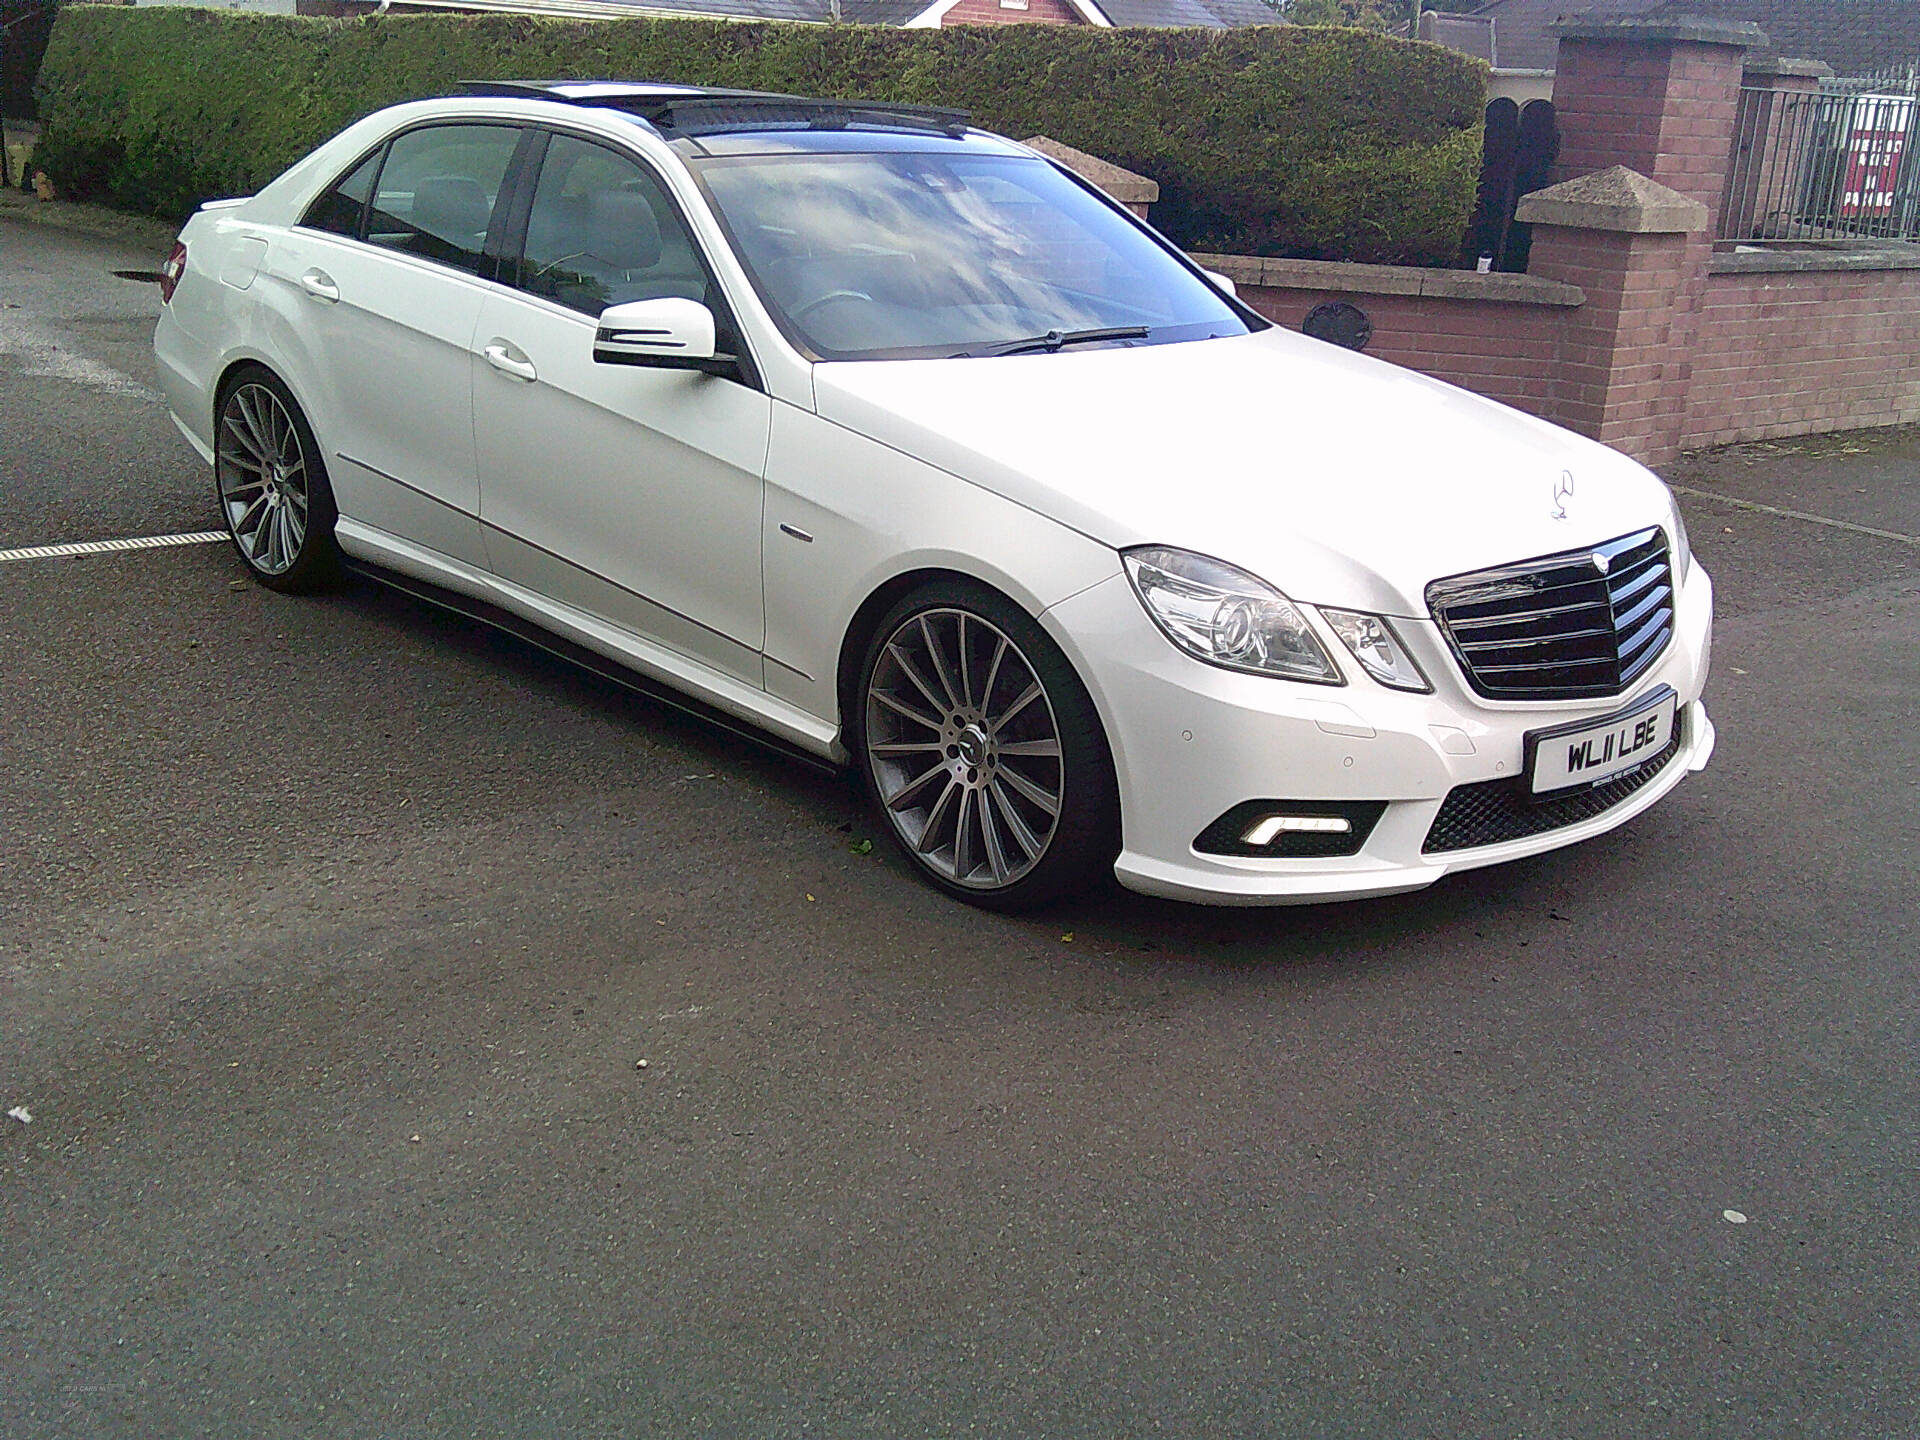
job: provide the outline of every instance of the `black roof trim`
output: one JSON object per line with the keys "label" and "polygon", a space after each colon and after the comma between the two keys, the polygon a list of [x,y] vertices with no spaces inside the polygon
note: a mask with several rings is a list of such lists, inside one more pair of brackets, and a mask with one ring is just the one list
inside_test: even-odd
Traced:
{"label": "black roof trim", "polygon": [[965,134],[970,116],[963,110],[866,100],[844,100],[644,81],[571,80],[535,81],[467,81],[460,86],[465,94],[539,99],[620,110],[646,120],[661,130],[687,135],[788,125],[838,130],[850,124],[936,130],[956,137]]}

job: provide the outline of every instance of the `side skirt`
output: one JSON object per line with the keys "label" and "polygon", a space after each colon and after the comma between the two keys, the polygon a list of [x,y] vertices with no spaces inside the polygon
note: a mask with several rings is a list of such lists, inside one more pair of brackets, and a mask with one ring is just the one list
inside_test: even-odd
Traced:
{"label": "side skirt", "polygon": [[343,561],[347,570],[374,583],[440,609],[486,625],[635,694],[826,774],[843,775],[844,766],[610,659],[491,602],[350,555]]}

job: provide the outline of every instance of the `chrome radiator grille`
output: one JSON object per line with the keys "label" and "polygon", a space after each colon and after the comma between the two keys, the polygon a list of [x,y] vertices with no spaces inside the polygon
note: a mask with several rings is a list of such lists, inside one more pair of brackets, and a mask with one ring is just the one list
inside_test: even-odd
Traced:
{"label": "chrome radiator grille", "polygon": [[1474,691],[1487,698],[1521,700],[1595,697],[1619,694],[1661,654],[1673,634],[1674,600],[1670,555],[1665,532],[1656,527],[1590,547],[1433,582],[1426,589],[1427,602]]}

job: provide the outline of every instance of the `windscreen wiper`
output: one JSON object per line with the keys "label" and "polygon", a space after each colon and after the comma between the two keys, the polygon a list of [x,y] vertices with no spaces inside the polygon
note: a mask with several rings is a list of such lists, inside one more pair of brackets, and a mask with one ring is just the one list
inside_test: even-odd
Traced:
{"label": "windscreen wiper", "polygon": [[1032,352],[1054,352],[1066,346],[1100,342],[1147,338],[1150,327],[1136,325],[1086,329],[1073,331],[1052,330],[1042,335],[959,352],[955,358],[972,358],[993,357]]}

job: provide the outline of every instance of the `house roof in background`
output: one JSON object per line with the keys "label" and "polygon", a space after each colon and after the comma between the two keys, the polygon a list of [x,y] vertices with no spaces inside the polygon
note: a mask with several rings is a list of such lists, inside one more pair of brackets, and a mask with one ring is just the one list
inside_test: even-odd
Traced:
{"label": "house roof in background", "polygon": [[1653,13],[1668,15],[1687,14],[1759,25],[1780,55],[1826,62],[1839,76],[1858,75],[1920,60],[1920,0],[1688,0],[1677,4],[1670,0],[1490,0],[1470,13],[1494,19],[1498,63],[1502,68],[1553,68],[1559,43],[1547,30],[1556,19],[1575,16],[1622,17]]}
{"label": "house roof in background", "polygon": [[1230,28],[1283,23],[1278,13],[1260,0],[1092,0],[1116,27],[1165,27]]}
{"label": "house roof in background", "polygon": [[[841,0],[841,17],[845,22],[894,26],[900,25],[927,9],[928,0]],[[816,18],[825,18],[831,13],[826,0],[799,0],[821,13]]]}
{"label": "house roof in background", "polygon": [[1461,14],[1427,10],[1420,13],[1418,38],[1471,55],[1494,64],[1500,63],[1495,53],[1494,38],[1495,26],[1492,17],[1476,14]]}

